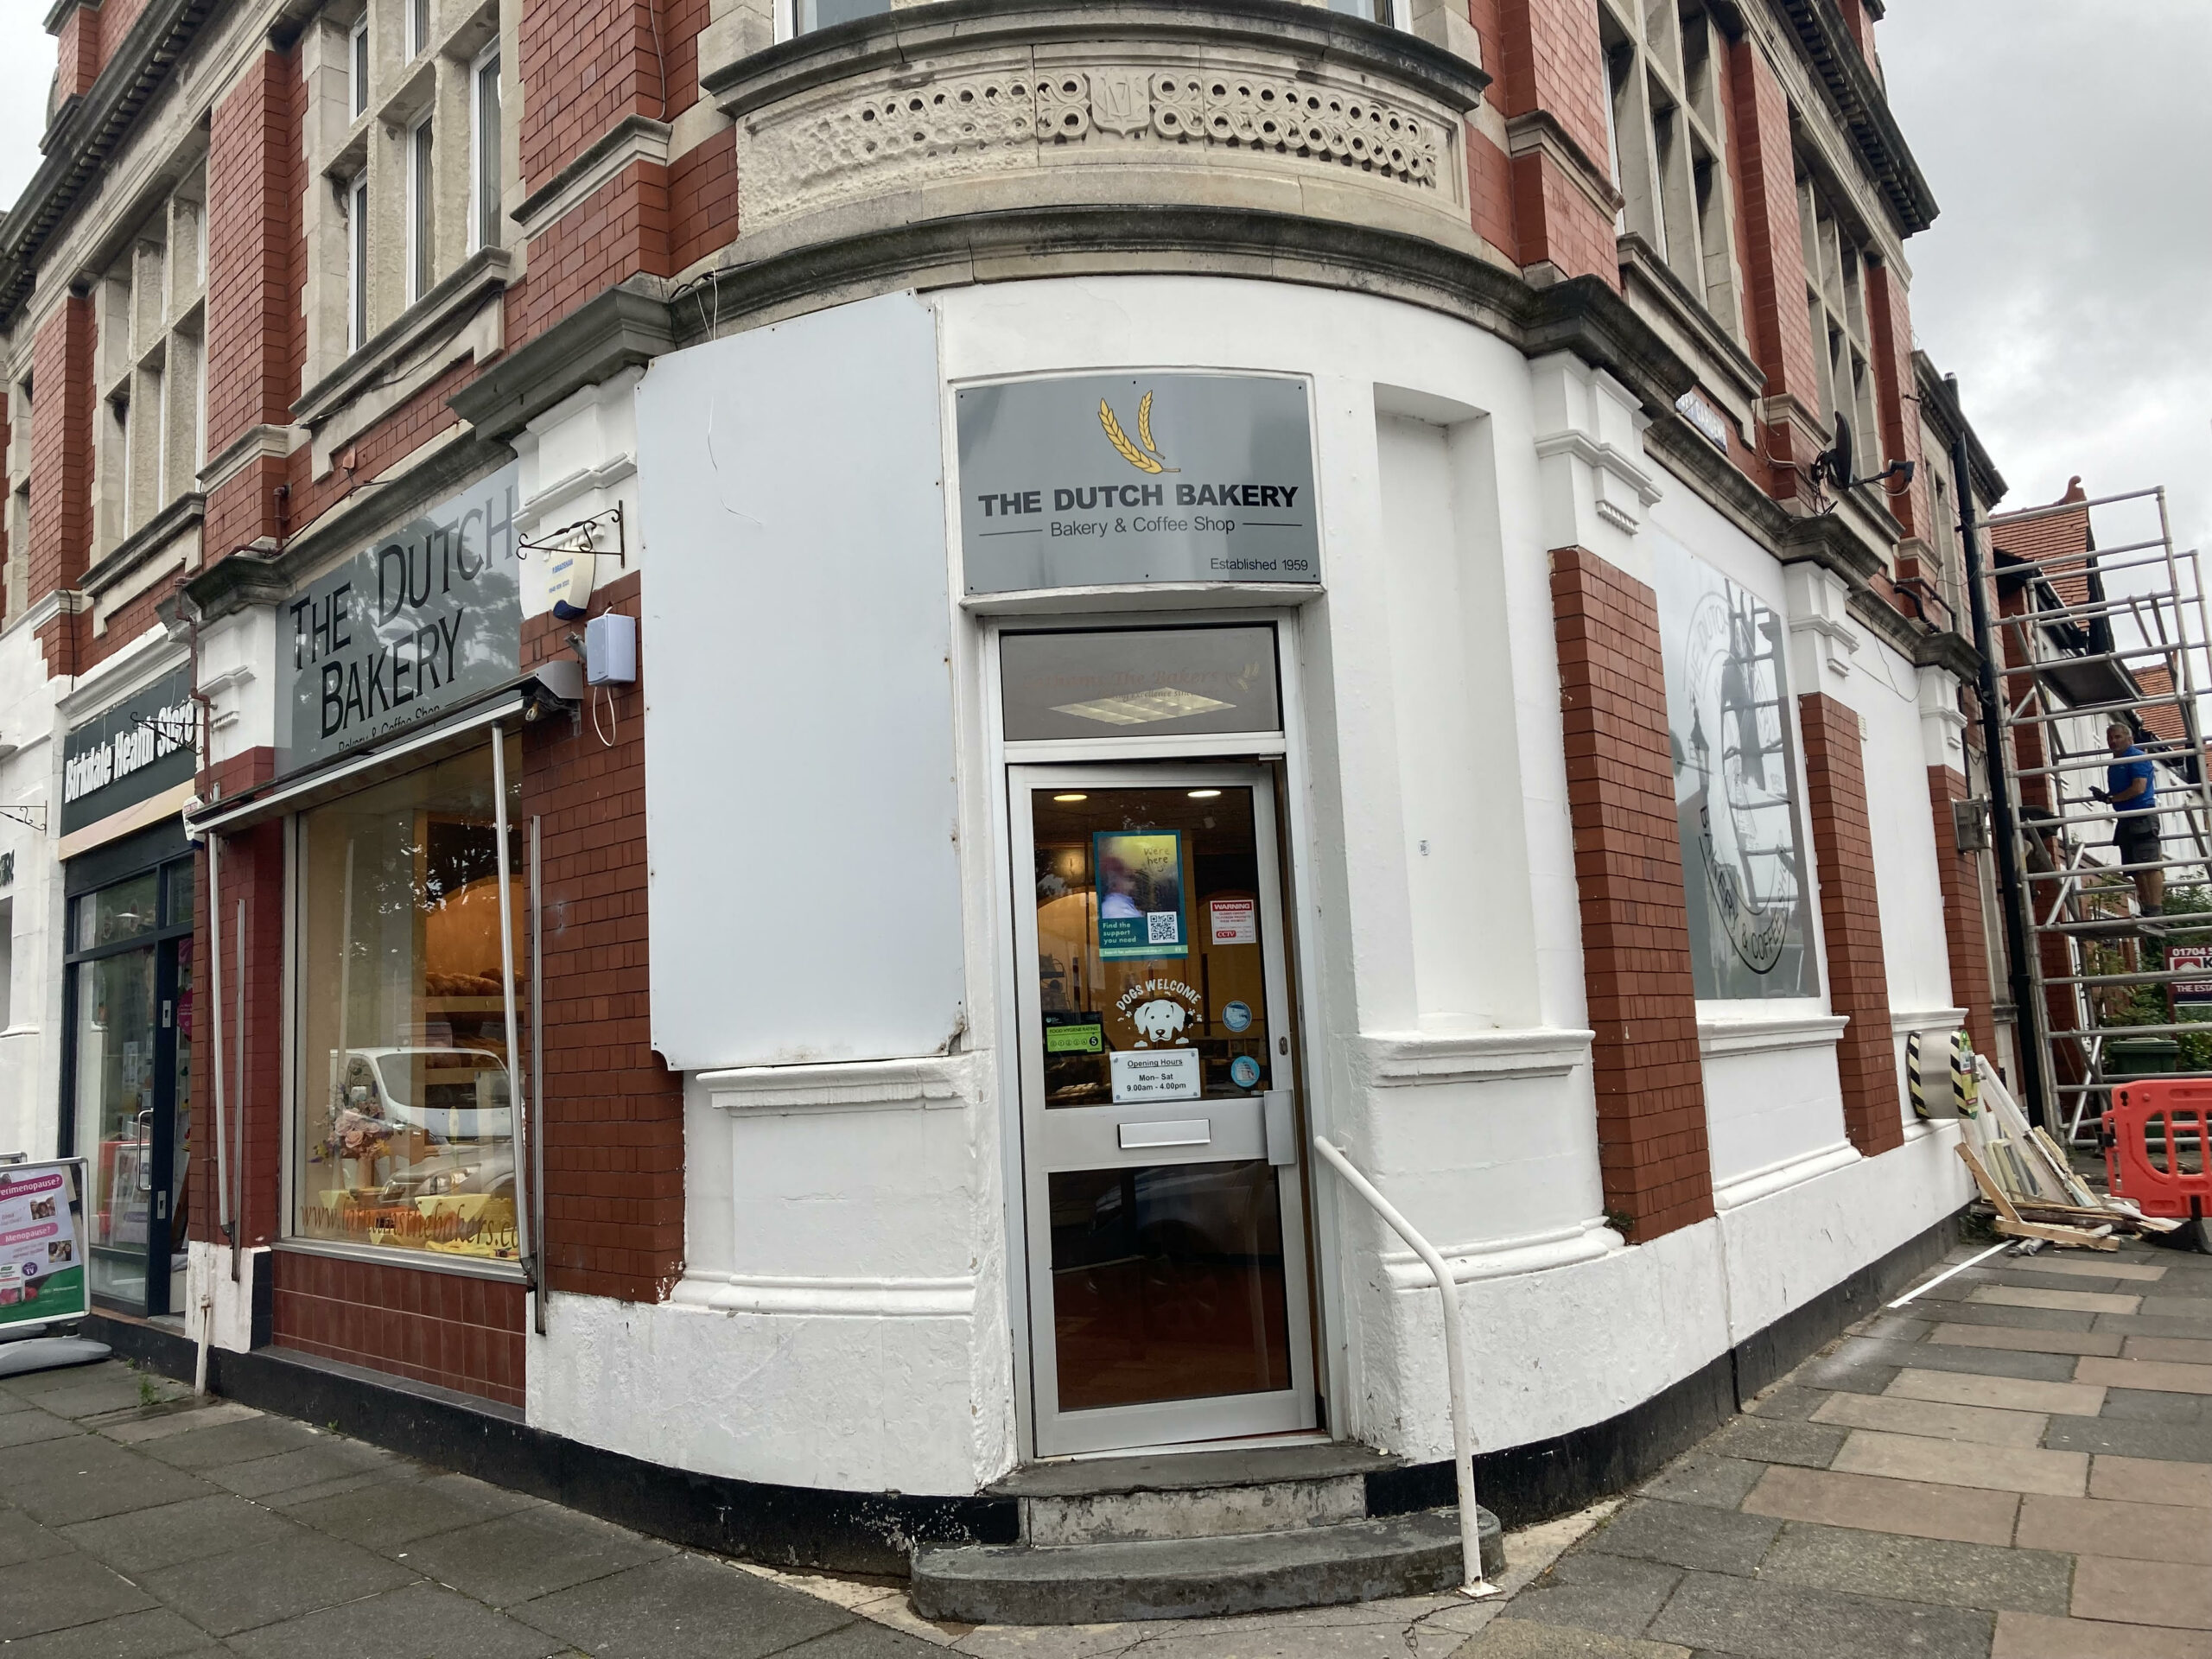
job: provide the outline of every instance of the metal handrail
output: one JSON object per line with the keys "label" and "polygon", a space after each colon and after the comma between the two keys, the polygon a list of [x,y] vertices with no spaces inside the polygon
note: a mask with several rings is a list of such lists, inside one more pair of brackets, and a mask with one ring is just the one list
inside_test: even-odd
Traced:
{"label": "metal handrail", "polygon": [[1340,1150],[1323,1136],[1316,1135],[1313,1142],[1320,1154],[1426,1263],[1434,1277],[1440,1294],[1446,1344],[1463,1566],[1461,1593],[1478,1599],[1501,1594],[1501,1589],[1484,1578],[1480,1556],[1479,1521],[1472,1471],[1471,1440],[1465,1396],[1463,1328],[1457,1283],[1442,1256],[1351,1162]]}

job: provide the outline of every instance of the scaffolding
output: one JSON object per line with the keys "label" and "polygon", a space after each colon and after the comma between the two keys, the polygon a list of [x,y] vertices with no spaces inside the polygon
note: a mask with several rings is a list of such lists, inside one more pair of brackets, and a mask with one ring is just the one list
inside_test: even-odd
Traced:
{"label": "scaffolding", "polygon": [[[1994,636],[2006,793],[2018,833],[2019,893],[2031,1006],[2017,1009],[2017,1039],[2041,1048],[2046,1120],[2074,1143],[2093,1135],[2113,1081],[2146,1071],[2212,1079],[2212,794],[2196,705],[2212,637],[2197,550],[2175,550],[2163,486],[1987,519],[1993,555],[1983,574]],[[2147,858],[2129,859],[2118,841],[2120,817],[2099,796],[2113,760],[2104,733],[2113,721],[2127,727],[2156,769],[2158,836]],[[2129,526],[2101,547],[2098,527]],[[2163,910],[2145,913],[2162,884]]]}

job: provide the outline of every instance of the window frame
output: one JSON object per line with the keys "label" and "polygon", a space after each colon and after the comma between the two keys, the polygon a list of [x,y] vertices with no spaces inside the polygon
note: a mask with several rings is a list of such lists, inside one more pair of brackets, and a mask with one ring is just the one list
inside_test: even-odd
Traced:
{"label": "window frame", "polygon": [[367,112],[369,99],[370,44],[368,16],[365,10],[350,29],[348,48],[349,121],[357,121]]}
{"label": "window frame", "polygon": [[346,183],[346,229],[347,250],[346,339],[347,356],[366,344],[368,327],[369,181],[365,168]]}
{"label": "window frame", "polygon": [[[499,227],[504,194],[503,118],[504,114],[503,62],[500,43],[496,39],[473,60],[469,67],[469,252],[505,245]],[[490,130],[486,131],[487,108],[484,96],[487,71],[493,95],[489,105]]]}
{"label": "window frame", "polygon": [[408,56],[410,62],[422,55],[429,49],[431,29],[431,0],[409,0],[408,24],[409,50]]}
{"label": "window frame", "polygon": [[405,219],[408,303],[411,305],[423,300],[435,285],[435,219],[436,199],[435,111],[429,111],[411,124],[407,130]]}

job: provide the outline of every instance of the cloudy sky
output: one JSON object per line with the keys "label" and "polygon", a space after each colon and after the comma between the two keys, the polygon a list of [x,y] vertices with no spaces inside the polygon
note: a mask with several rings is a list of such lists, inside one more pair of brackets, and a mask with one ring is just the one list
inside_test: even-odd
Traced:
{"label": "cloudy sky", "polygon": [[[2077,472],[2094,495],[2164,482],[2173,494],[2177,538],[2212,550],[2212,99],[2203,94],[2203,66],[2212,60],[2212,0],[1890,0],[1879,43],[1894,108],[1942,209],[1936,226],[1908,244],[1917,341],[1961,381],[1967,408],[2012,487],[2010,507],[2052,501]],[[12,201],[34,169],[54,54],[35,0],[0,0],[0,200]]]}

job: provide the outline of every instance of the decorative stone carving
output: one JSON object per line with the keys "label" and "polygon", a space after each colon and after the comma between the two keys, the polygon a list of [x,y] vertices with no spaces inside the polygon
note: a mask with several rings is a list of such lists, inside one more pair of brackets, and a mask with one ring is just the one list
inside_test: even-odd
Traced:
{"label": "decorative stone carving", "polygon": [[[1403,59],[1307,50],[1229,21],[1194,36],[1187,12],[1173,12],[1174,29],[1149,34],[1138,0],[1123,26],[1098,40],[1066,39],[1063,15],[1006,16],[969,38],[967,25],[855,63],[846,73],[782,64],[748,84],[730,72],[715,92],[736,123],[741,226],[747,235],[802,216],[881,200],[876,217],[983,210],[997,197],[985,178],[1033,173],[1007,200],[1116,200],[1131,164],[1208,170],[1215,178],[1193,186],[1193,199],[1229,203],[1248,191],[1255,204],[1281,207],[1280,188],[1266,179],[1333,178],[1354,188],[1318,197],[1337,216],[1368,217],[1357,205],[1361,188],[1382,199],[1374,222],[1402,226],[1440,214],[1465,226],[1463,107],[1475,101],[1467,89],[1430,85]],[[1136,199],[1157,200],[1175,188],[1152,175]],[[1116,171],[1092,175],[1081,169],[1092,156]]]}

